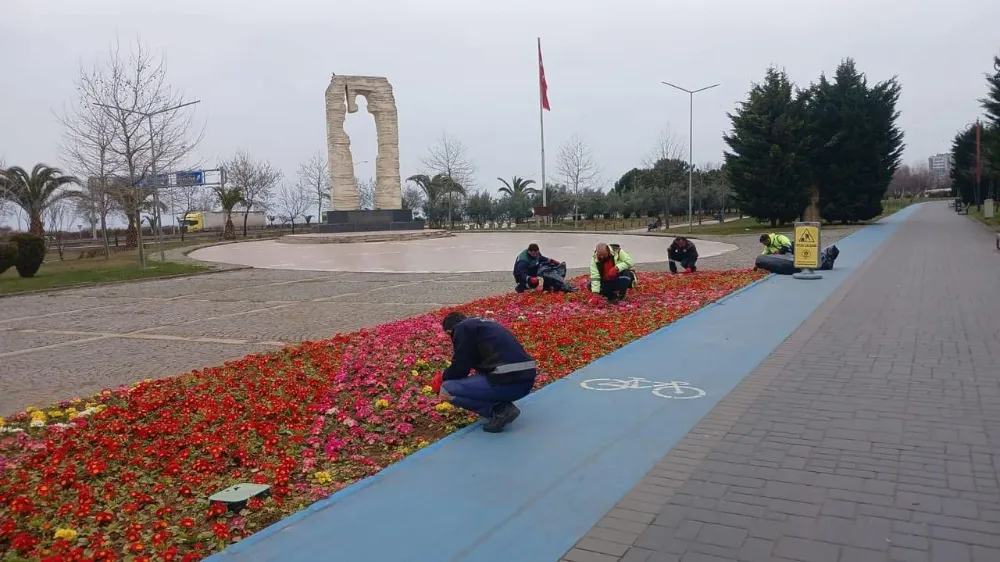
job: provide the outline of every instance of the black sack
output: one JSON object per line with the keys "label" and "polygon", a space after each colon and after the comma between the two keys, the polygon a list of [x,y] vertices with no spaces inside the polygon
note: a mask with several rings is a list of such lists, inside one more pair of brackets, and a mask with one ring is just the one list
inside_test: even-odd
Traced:
{"label": "black sack", "polygon": [[575,291],[575,288],[566,283],[566,278],[567,268],[565,263],[561,263],[557,265],[552,265],[548,263],[539,264],[538,272],[538,276],[546,280],[551,288],[558,291],[571,292]]}
{"label": "black sack", "polygon": [[[782,275],[790,275],[798,273],[802,270],[794,266],[794,256],[791,254],[772,254],[770,255],[758,255],[755,261],[755,267],[762,269],[771,273]],[[819,270],[831,270],[840,252],[836,245],[825,248],[821,253]]]}
{"label": "black sack", "polygon": [[771,273],[782,275],[791,275],[800,271],[794,267],[794,257],[789,254],[772,254],[768,255],[759,255],[755,260],[755,267],[762,269]]}
{"label": "black sack", "polygon": [[838,248],[834,245],[824,249],[821,253],[819,270],[832,270],[835,262],[840,252]]}

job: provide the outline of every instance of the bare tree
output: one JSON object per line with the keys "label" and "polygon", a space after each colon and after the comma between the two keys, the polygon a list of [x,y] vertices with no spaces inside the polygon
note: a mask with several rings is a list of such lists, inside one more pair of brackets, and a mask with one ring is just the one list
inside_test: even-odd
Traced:
{"label": "bare tree", "polygon": [[911,198],[920,197],[924,192],[937,186],[938,181],[925,163],[919,163],[915,166],[901,165],[895,172],[886,193],[891,197],[898,198],[907,197]]}
{"label": "bare tree", "polygon": [[432,173],[426,174],[432,176],[438,174],[444,174],[467,189],[471,189],[474,185],[477,167],[469,158],[466,148],[462,142],[446,133],[442,133],[441,137],[436,144],[430,147],[427,155],[421,159],[422,166]]}
{"label": "bare tree", "polygon": [[355,183],[359,199],[359,209],[371,210],[375,208],[375,191],[376,183],[374,179],[370,178],[365,181],[355,177]]}
{"label": "bare tree", "polygon": [[305,216],[304,215],[312,205],[310,194],[305,187],[299,184],[293,184],[283,183],[278,190],[275,203],[282,221],[291,223],[292,227],[292,231],[293,235],[295,231],[295,219]]}
{"label": "bare tree", "polygon": [[63,157],[69,164],[71,170],[80,178],[85,179],[80,198],[76,202],[76,212],[89,223],[92,237],[96,240],[98,225],[100,229],[105,258],[109,257],[110,251],[107,228],[107,218],[115,209],[122,197],[116,197],[112,190],[121,188],[115,177],[121,170],[120,162],[112,148],[116,133],[115,121],[104,108],[98,106],[89,98],[85,72],[81,72],[75,83],[80,94],[75,104],[56,117],[64,128],[60,149]]}
{"label": "bare tree", "polygon": [[243,236],[247,237],[247,230],[248,216],[251,210],[265,211],[268,203],[272,197],[272,192],[282,177],[282,172],[274,167],[267,161],[254,159],[248,152],[239,149],[233,157],[223,163],[222,167],[225,174],[225,181],[228,186],[238,188],[243,196],[244,202],[241,206],[243,213]]}
{"label": "bare tree", "polygon": [[63,241],[65,232],[67,227],[71,227],[74,219],[74,214],[73,209],[75,203],[67,200],[61,200],[49,205],[44,212],[44,217],[47,224],[47,235],[51,236],[56,246],[60,261],[64,261]]}
{"label": "bare tree", "polygon": [[[138,244],[140,213],[147,198],[143,192],[154,182],[149,179],[155,153],[156,165],[163,170],[175,169],[186,159],[201,140],[204,129],[198,130],[194,128],[192,107],[157,114],[152,120],[152,132],[146,115],[185,103],[182,94],[171,87],[166,80],[167,71],[164,57],[153,53],[138,40],[125,55],[118,40],[111,46],[109,59],[102,65],[96,65],[90,70],[82,69],[77,84],[80,108],[66,121],[78,121],[70,136],[84,132],[92,143],[99,135],[93,127],[79,122],[80,116],[86,114],[83,106],[95,107],[104,115],[100,118],[92,117],[91,121],[107,127],[111,138],[106,148],[109,155],[107,161],[118,174],[124,176],[110,195],[117,198],[128,221],[126,248],[138,248],[142,257],[142,246]],[[100,170],[100,165],[92,162],[87,168]]]}
{"label": "bare tree", "polygon": [[[2,219],[8,215],[11,211],[8,197],[5,196],[5,191],[4,182],[0,179],[0,219]],[[3,159],[0,157],[0,175],[6,169],[6,165]]]}
{"label": "bare tree", "polygon": [[575,134],[565,143],[561,146],[556,159],[556,171],[567,186],[574,199],[574,222],[576,218],[580,196],[587,190],[598,187],[600,170],[594,160],[592,151],[588,145]]}
{"label": "bare tree", "polygon": [[421,189],[411,186],[404,187],[402,194],[402,205],[403,209],[418,210],[422,209],[426,199]]}
{"label": "bare tree", "polygon": [[328,162],[327,158],[321,153],[317,153],[307,161],[300,165],[298,172],[299,180],[305,187],[308,187],[315,196],[315,202],[317,206],[317,222],[322,221],[322,215],[323,201],[331,199],[330,180]]}
{"label": "bare tree", "polygon": [[665,159],[669,159],[678,160],[683,159],[685,145],[678,138],[668,126],[661,129],[651,150],[643,159],[644,167],[651,168],[659,161]]}

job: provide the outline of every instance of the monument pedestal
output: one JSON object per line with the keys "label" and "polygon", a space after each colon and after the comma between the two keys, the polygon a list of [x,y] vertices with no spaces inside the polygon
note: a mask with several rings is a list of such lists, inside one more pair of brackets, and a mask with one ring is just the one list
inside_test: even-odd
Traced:
{"label": "monument pedestal", "polygon": [[363,210],[341,211],[328,211],[326,215],[326,222],[318,224],[318,232],[325,233],[367,232],[380,231],[401,231],[424,230],[425,221],[421,219],[414,219],[412,210],[396,209],[394,210]]}

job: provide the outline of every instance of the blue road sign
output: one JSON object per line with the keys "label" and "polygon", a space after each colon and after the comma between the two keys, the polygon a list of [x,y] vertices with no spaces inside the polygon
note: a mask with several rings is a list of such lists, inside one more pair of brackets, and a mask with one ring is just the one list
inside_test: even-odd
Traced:
{"label": "blue road sign", "polygon": [[176,185],[204,185],[204,172],[200,170],[194,171],[177,172],[176,177]]}

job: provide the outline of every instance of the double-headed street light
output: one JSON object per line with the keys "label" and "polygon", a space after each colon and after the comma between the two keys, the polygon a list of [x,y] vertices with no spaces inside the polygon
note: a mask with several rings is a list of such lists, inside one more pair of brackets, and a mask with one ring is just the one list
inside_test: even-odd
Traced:
{"label": "double-headed street light", "polygon": [[689,95],[689,159],[688,214],[689,224],[687,229],[690,234],[693,224],[693,98],[694,94],[719,86],[721,84],[715,84],[694,90],[690,90],[665,81],[661,82],[669,86],[686,93]]}

